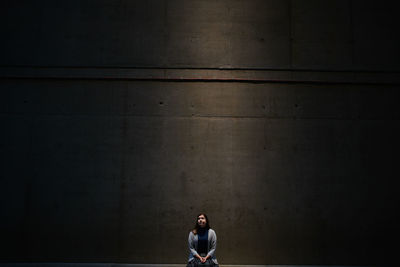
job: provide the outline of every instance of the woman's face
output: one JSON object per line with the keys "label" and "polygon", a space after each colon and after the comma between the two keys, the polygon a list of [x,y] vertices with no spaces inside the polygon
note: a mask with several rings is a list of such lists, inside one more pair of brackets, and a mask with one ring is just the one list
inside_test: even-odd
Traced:
{"label": "woman's face", "polygon": [[206,226],[206,219],[204,215],[200,215],[199,217],[198,215],[197,221],[199,226],[203,228],[204,227]]}

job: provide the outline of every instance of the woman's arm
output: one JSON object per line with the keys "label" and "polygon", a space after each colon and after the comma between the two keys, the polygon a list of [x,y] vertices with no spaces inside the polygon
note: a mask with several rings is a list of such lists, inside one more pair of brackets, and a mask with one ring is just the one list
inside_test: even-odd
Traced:
{"label": "woman's arm", "polygon": [[195,249],[194,244],[195,244],[194,235],[191,231],[189,234],[188,240],[189,248],[189,249],[193,255],[195,257],[199,258],[201,260],[202,258],[197,252]]}
{"label": "woman's arm", "polygon": [[215,231],[211,230],[210,235],[210,244],[209,251],[206,257],[206,259],[207,259],[214,256],[216,248],[217,242],[217,237]]}

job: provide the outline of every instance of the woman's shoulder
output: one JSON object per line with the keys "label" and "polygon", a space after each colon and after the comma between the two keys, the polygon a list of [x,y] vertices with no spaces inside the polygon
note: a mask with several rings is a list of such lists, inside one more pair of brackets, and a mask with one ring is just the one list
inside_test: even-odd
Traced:
{"label": "woman's shoulder", "polygon": [[189,236],[194,236],[195,235],[194,230],[190,230],[189,232]]}
{"label": "woman's shoulder", "polygon": [[215,234],[215,231],[211,228],[209,229],[208,230],[208,231],[214,234]]}

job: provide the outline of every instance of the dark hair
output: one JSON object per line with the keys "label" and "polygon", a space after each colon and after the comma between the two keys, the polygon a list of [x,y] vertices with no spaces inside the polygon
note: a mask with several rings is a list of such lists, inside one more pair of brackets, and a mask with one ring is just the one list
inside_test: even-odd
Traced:
{"label": "dark hair", "polygon": [[198,221],[199,216],[203,215],[204,216],[206,220],[206,224],[205,227],[207,230],[211,228],[210,225],[209,220],[206,214],[205,213],[201,213],[197,215],[196,220],[195,226],[193,230],[191,231],[196,235],[198,231],[201,227],[199,226]]}

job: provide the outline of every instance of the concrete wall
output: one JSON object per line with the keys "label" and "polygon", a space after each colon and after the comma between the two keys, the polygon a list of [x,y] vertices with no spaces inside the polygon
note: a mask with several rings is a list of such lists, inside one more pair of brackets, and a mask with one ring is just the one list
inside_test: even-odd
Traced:
{"label": "concrete wall", "polygon": [[376,1],[103,1],[8,1],[1,10],[0,79],[0,163],[1,261],[106,262],[137,263],[185,263],[187,255],[187,235],[198,212],[206,211],[218,236],[217,257],[222,264],[372,264],[389,262],[392,249],[388,242],[398,226],[393,219],[397,210],[396,181],[398,176],[399,124],[399,59],[394,10],[389,4]]}
{"label": "concrete wall", "polygon": [[381,3],[375,0],[339,0],[331,1],[309,0],[179,0],[165,1],[159,0],[137,1],[122,0],[118,1],[108,0],[89,1],[75,0],[60,2],[45,0],[37,1],[6,1],[1,11],[1,28],[3,41],[0,45],[1,65],[46,66],[94,66],[153,67],[246,68],[355,70],[399,70],[399,49],[400,43],[396,27],[397,17],[397,10],[392,2]]}

